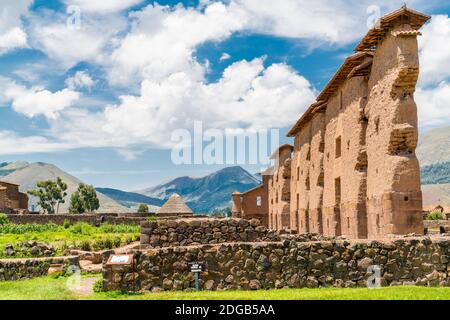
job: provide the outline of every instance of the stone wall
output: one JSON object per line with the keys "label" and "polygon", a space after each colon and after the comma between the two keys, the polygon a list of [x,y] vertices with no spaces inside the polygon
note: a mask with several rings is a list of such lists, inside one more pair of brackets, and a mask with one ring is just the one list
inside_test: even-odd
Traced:
{"label": "stone wall", "polygon": [[23,215],[18,215],[14,214],[12,215],[8,215],[8,218],[11,223],[18,224],[44,224],[53,223],[58,225],[62,225],[66,220],[73,224],[79,222],[83,222],[94,225],[99,222],[100,217],[103,216],[105,222],[112,224],[128,224],[139,225],[141,221],[145,220],[145,217],[118,217],[113,214],[89,214],[75,215],[69,214],[47,215],[40,215],[35,214]]}
{"label": "stone wall", "polygon": [[229,290],[289,288],[346,287],[366,287],[368,277],[372,274],[367,272],[370,265],[378,265],[381,269],[381,286],[401,285],[450,286],[449,269],[450,241],[443,239],[431,240],[427,238],[417,239],[412,238],[386,242],[368,241],[353,242],[341,241],[313,242],[300,242],[290,241],[266,243],[240,243],[163,248],[135,252],[134,267],[121,267],[113,270],[108,268],[103,269],[104,288],[108,290],[121,290],[139,289],[156,291],[165,290],[194,290],[194,275],[188,272],[187,262],[205,261],[207,270],[200,274],[200,285],[202,290]]}
{"label": "stone wall", "polygon": [[197,244],[212,244],[232,242],[280,241],[280,237],[276,231],[268,230],[265,226],[261,226],[258,219],[249,220],[232,218],[224,219],[211,219],[190,219],[168,220],[161,220],[153,222],[147,221],[141,222],[141,245],[156,248],[160,247],[183,246]]}
{"label": "stone wall", "polygon": [[79,267],[78,257],[74,256],[69,257],[58,257],[44,258],[22,259],[0,259],[0,281],[12,281],[30,279],[36,277],[48,275],[48,270],[52,264],[63,264],[65,271],[70,266]]}

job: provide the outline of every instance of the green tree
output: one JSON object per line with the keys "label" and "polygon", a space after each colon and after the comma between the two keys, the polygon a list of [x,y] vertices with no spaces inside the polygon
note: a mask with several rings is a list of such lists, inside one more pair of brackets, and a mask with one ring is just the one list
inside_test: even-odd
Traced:
{"label": "green tree", "polygon": [[93,212],[99,209],[100,205],[95,188],[91,185],[87,185],[82,183],[80,183],[77,190],[72,194],[69,212],[75,214],[81,214],[87,212]]}
{"label": "green tree", "polygon": [[149,208],[147,204],[141,203],[143,204],[140,204],[138,209],[138,213],[149,213]]}
{"label": "green tree", "polygon": [[57,177],[56,181],[51,180],[41,181],[37,183],[37,189],[29,190],[27,193],[38,198],[39,199],[38,204],[45,213],[50,214],[59,214],[59,207],[61,203],[65,203],[65,199],[64,199],[67,195],[67,184],[63,182],[61,178]]}

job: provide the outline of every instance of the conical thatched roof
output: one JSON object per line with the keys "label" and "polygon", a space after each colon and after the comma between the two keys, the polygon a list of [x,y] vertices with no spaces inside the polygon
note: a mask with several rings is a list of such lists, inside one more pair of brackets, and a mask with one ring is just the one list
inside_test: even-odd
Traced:
{"label": "conical thatched roof", "polygon": [[177,194],[173,194],[165,204],[158,210],[157,215],[160,216],[173,216],[188,215],[192,215],[193,211],[189,208],[181,197],[181,196]]}

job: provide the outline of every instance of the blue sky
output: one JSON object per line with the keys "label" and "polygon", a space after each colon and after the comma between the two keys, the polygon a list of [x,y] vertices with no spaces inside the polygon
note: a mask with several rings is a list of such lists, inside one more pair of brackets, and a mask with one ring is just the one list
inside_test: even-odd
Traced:
{"label": "blue sky", "polygon": [[[80,0],[21,0],[0,3],[0,161],[50,162],[95,186],[137,190],[183,175],[202,176],[218,169],[224,165],[175,165],[171,158],[172,134],[180,129],[192,130],[194,121],[202,121],[204,129],[228,130],[274,128],[280,129],[281,143],[290,141],[284,137],[289,128],[314,99],[358,41],[367,31],[373,19],[401,6],[406,1],[330,1],[283,0],[275,2],[267,0],[202,1]],[[449,5],[440,1],[416,1],[407,1],[408,6],[433,16],[425,27],[419,43],[422,72],[416,95],[418,104],[421,130],[450,125],[450,32]],[[244,165],[250,171],[257,172],[262,165]],[[275,111],[284,116],[272,117]]]}

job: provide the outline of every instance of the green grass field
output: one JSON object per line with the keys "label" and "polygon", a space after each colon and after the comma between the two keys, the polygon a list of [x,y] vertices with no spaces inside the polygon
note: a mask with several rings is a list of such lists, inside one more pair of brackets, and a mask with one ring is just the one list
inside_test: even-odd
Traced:
{"label": "green grass field", "polygon": [[[45,277],[25,281],[9,282],[0,282],[0,300],[67,300],[71,299],[82,300],[342,300],[450,300],[450,288],[401,287],[394,287],[375,289],[339,289],[333,288],[311,289],[290,289],[263,291],[241,291],[207,292],[193,293],[173,292],[135,294],[124,294],[119,292],[101,293],[89,293],[85,295],[76,294],[67,287],[67,278],[56,279]],[[84,280],[89,276],[83,276]]]}

